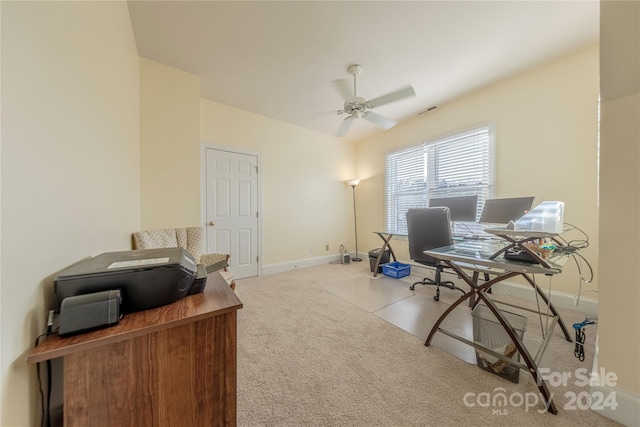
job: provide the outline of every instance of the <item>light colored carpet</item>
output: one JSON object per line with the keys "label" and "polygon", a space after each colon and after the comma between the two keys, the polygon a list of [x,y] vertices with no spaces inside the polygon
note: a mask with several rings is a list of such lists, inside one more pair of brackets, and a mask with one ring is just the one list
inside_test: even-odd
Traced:
{"label": "light colored carpet", "polygon": [[[415,292],[404,293],[401,285],[387,298],[378,294],[378,306],[359,307],[357,301],[349,302],[350,290],[339,296],[333,292],[340,283],[370,285],[368,265],[364,262],[345,265],[331,264],[236,281],[236,291],[245,306],[238,313],[238,426],[445,426],[450,425],[543,426],[607,426],[616,424],[592,411],[564,409],[570,394],[590,390],[576,384],[573,379],[566,384],[551,388],[559,414],[539,413],[543,406],[525,408],[525,405],[487,406],[477,397],[504,393],[517,404],[519,397],[532,398],[538,391],[528,375],[522,375],[517,385],[451,355],[455,350],[439,348],[435,342],[429,347],[424,347],[424,339],[415,334],[428,334],[429,324],[420,332],[420,321],[414,332],[407,332],[407,327],[393,325],[393,310],[415,310],[417,317],[428,306],[451,303],[460,294],[445,289],[439,304],[432,300],[434,287],[417,287]],[[573,343],[566,342],[557,328],[540,365],[548,364],[552,371],[574,373],[577,368],[590,369],[593,363],[594,330],[587,331],[587,354],[583,363],[573,357]],[[582,321],[584,316],[578,313],[561,311],[567,324]],[[535,338],[534,325],[525,332]],[[380,293],[378,286],[374,285],[373,293]],[[392,279],[382,278],[380,285]],[[397,279],[391,286],[403,284]],[[412,299],[419,304],[407,304]]]}

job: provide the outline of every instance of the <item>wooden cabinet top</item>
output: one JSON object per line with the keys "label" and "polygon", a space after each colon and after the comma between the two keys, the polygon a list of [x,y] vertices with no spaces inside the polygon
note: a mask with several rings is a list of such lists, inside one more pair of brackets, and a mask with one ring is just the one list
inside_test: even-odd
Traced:
{"label": "wooden cabinet top", "polygon": [[241,302],[218,271],[208,275],[206,287],[202,293],[188,296],[170,304],[156,308],[124,315],[117,325],[93,331],[63,338],[56,335],[51,335],[41,344],[30,352],[26,359],[27,363],[31,364],[56,358],[80,351],[105,345],[115,342],[193,322],[207,318],[224,314],[242,308]]}

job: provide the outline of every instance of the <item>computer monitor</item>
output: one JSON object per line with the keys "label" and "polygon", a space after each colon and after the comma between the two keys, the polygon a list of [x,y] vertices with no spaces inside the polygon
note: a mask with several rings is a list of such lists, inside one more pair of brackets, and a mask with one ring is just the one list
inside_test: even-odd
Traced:
{"label": "computer monitor", "polygon": [[478,198],[477,194],[472,196],[445,197],[439,198],[431,198],[429,201],[429,207],[448,207],[450,211],[450,217],[451,221],[459,221],[476,222],[477,202]]}
{"label": "computer monitor", "polygon": [[514,221],[524,215],[526,211],[530,210],[534,199],[534,195],[529,197],[504,198],[498,199],[490,199],[486,200],[479,221],[480,223],[497,224],[507,224],[511,221]]}

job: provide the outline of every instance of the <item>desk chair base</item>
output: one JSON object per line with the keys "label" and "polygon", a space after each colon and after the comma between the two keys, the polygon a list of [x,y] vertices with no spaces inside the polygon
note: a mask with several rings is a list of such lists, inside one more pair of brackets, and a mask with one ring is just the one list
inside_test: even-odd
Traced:
{"label": "desk chair base", "polygon": [[451,281],[441,281],[441,273],[440,269],[436,269],[435,277],[434,279],[426,278],[421,281],[413,283],[410,287],[410,290],[415,290],[415,285],[431,285],[436,286],[436,295],[433,297],[435,301],[439,301],[440,297],[440,287],[445,287],[445,288],[458,290],[464,294],[466,294],[464,290],[458,287]]}

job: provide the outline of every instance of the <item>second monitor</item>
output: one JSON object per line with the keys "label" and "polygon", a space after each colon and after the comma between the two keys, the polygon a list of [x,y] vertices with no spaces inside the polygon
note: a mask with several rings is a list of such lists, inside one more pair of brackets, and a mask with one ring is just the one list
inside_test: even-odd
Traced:
{"label": "second monitor", "polygon": [[529,197],[501,198],[502,199],[490,199],[486,200],[479,221],[480,223],[489,224],[508,224],[510,221],[514,221],[523,216],[531,208],[534,198],[535,197],[531,196]]}
{"label": "second monitor", "polygon": [[477,202],[478,198],[477,194],[472,196],[445,197],[437,198],[433,198],[429,199],[429,207],[448,207],[450,211],[450,217],[451,221],[476,222]]}

